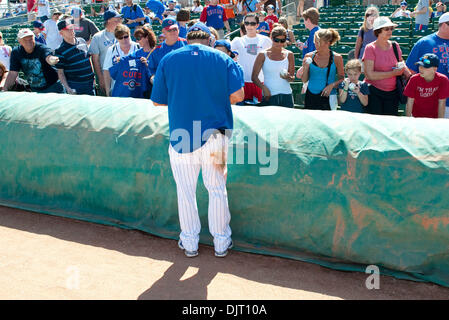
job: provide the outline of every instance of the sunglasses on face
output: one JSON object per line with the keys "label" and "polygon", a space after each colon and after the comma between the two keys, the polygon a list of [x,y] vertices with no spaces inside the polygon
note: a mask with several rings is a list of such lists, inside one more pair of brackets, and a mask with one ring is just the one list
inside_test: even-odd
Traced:
{"label": "sunglasses on face", "polygon": [[136,41],[139,41],[144,38],[141,36],[137,36],[135,37]]}
{"label": "sunglasses on face", "polygon": [[257,22],[246,22],[245,20],[244,25],[248,26],[246,25],[256,26],[257,24]]}
{"label": "sunglasses on face", "polygon": [[286,42],[286,38],[273,38],[273,41],[277,43],[284,43]]}
{"label": "sunglasses on face", "polygon": [[125,39],[129,38],[129,35],[125,35],[125,36],[117,38],[119,40]]}
{"label": "sunglasses on face", "polygon": [[384,28],[383,29],[383,30],[388,31],[393,31],[394,29],[394,27],[386,27]]}

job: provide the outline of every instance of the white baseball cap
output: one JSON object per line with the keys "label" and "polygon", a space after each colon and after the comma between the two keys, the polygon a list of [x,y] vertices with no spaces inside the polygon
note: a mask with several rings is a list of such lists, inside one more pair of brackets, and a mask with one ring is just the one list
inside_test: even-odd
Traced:
{"label": "white baseball cap", "polygon": [[18,36],[17,34],[18,39],[21,39],[28,36],[34,36],[34,34],[30,29],[26,28],[22,29],[21,28],[18,32]]}
{"label": "white baseball cap", "polygon": [[388,17],[385,17],[381,16],[377,18],[376,18],[373,23],[373,31],[376,30],[386,27],[397,27],[398,25],[393,23]]}
{"label": "white baseball cap", "polygon": [[444,13],[439,19],[439,23],[438,21],[439,24],[447,22],[449,22],[449,12],[446,12],[448,13]]}

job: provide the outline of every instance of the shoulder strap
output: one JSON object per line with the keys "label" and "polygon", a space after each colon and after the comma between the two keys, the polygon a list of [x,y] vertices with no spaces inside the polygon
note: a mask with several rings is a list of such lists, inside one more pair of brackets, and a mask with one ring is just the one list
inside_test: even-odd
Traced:
{"label": "shoulder strap", "polygon": [[326,87],[328,84],[328,80],[330,72],[330,69],[333,62],[333,52],[334,51],[330,50],[330,54],[327,70],[326,83]]}
{"label": "shoulder strap", "polygon": [[363,43],[364,35],[364,31],[365,33],[363,26],[361,29],[361,35],[362,41]]}
{"label": "shoulder strap", "polygon": [[397,42],[394,41],[392,44],[395,56],[398,62],[399,62],[398,48],[396,47],[398,46]]}
{"label": "shoulder strap", "polygon": [[246,6],[250,12],[253,12],[249,6],[246,0],[244,0],[244,2]]}

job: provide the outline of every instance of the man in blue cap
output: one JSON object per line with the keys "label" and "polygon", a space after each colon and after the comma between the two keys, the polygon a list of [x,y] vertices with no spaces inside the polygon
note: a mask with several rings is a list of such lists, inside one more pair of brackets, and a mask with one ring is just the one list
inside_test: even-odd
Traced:
{"label": "man in blue cap", "polygon": [[113,45],[116,41],[114,31],[117,25],[121,23],[122,19],[122,15],[114,10],[107,10],[103,15],[104,19],[105,29],[95,34],[92,39],[90,45],[89,52],[92,56],[92,61],[99,85],[100,85],[100,89],[104,94],[106,91],[103,73],[102,73],[104,61],[108,48]]}
{"label": "man in blue cap", "polygon": [[[189,28],[187,36],[188,45],[167,54],[162,60],[157,71],[151,98],[154,105],[168,106],[168,112],[170,136],[169,156],[173,175],[176,183],[178,200],[178,210],[181,230],[178,245],[188,258],[198,256],[199,235],[201,228],[195,195],[199,173],[201,169],[204,183],[209,193],[209,208],[208,212],[209,230],[212,235],[216,257],[225,257],[232,246],[230,223],[231,218],[226,189],[227,167],[227,156],[229,141],[233,127],[233,119],[231,105],[243,100],[244,95],[243,90],[244,83],[238,64],[225,54],[209,47],[211,33],[207,26],[200,22]],[[195,74],[187,81],[179,81],[180,71],[184,74]]]}
{"label": "man in blue cap", "polygon": [[156,20],[160,22],[162,25],[163,19],[164,19],[163,14],[165,11],[165,7],[161,1],[157,0],[150,0],[146,3],[146,7],[152,11],[155,15],[155,18],[153,18],[153,21]]}
{"label": "man in blue cap", "polygon": [[[449,13],[445,13],[438,19],[438,31],[426,36],[425,36],[418,40],[412,49],[407,59],[406,64],[410,71],[413,73],[419,72],[418,65],[414,64],[426,53],[433,53],[439,57],[439,63],[437,71],[449,78]],[[445,117],[449,119],[449,98],[446,101],[446,108]]]}
{"label": "man in blue cap", "polygon": [[406,116],[436,118],[445,118],[445,110],[446,100],[449,96],[449,79],[444,75],[438,72],[437,71],[440,61],[439,57],[432,53],[425,54],[415,63],[419,69],[419,73],[412,76],[409,81],[404,91],[404,95],[408,97],[406,108]]}
{"label": "man in blue cap", "polygon": [[179,37],[179,28],[176,19],[172,17],[168,17],[162,21],[162,32],[165,37],[165,41],[154,49],[153,53],[149,56],[148,61],[148,65],[151,77],[149,82],[153,83],[154,77],[156,73],[159,64],[163,57],[170,52],[186,45],[187,43],[185,39]]}
{"label": "man in blue cap", "polygon": [[407,5],[408,5],[406,1],[402,1],[400,4],[400,7],[399,7],[392,13],[390,17],[392,18],[396,18],[401,17],[410,18],[410,13],[412,13],[408,10],[407,9]]}

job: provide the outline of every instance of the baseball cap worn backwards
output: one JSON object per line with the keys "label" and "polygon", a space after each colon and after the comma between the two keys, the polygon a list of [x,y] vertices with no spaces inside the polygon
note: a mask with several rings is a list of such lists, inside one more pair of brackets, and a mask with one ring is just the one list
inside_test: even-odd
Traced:
{"label": "baseball cap worn backwards", "polygon": [[419,61],[414,64],[422,66],[425,68],[438,67],[439,65],[439,58],[437,55],[430,53],[426,53],[428,54],[424,54],[420,59],[419,57]]}
{"label": "baseball cap worn backwards", "polygon": [[175,28],[177,28],[177,22],[175,18],[170,17],[165,19],[164,19],[162,23],[162,28],[168,30]]}
{"label": "baseball cap worn backwards", "polygon": [[202,22],[198,22],[196,23],[188,29],[187,33],[195,31],[201,31],[205,32],[209,35],[211,35],[210,29],[203,23]]}
{"label": "baseball cap worn backwards", "polygon": [[438,22],[439,24],[447,22],[449,22],[449,12],[445,13],[440,17]]}
{"label": "baseball cap worn backwards", "polygon": [[26,28],[22,29],[21,28],[18,32],[18,36],[17,34],[18,39],[21,39],[28,36],[34,36],[34,34],[30,29]]}
{"label": "baseball cap worn backwards", "polygon": [[105,22],[112,18],[118,17],[122,17],[123,16],[114,10],[108,10],[106,11],[105,11],[103,15],[104,19]]}

